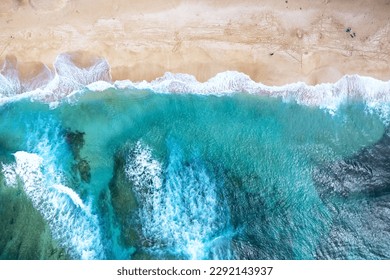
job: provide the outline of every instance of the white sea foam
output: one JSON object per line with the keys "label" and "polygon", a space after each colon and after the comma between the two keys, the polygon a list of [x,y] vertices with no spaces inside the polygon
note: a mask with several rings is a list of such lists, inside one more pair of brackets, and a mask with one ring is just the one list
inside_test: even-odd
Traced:
{"label": "white sea foam", "polygon": [[[19,152],[15,154],[16,164],[21,166],[18,170],[17,174],[22,180],[25,191],[32,201],[35,208],[37,208],[48,224],[52,232],[53,237],[67,250],[71,257],[78,259],[100,259],[105,258],[101,237],[99,223],[97,216],[92,213],[91,207],[83,202],[83,201],[75,191],[64,184],[65,180],[61,161],[68,157],[67,146],[59,125],[54,120],[38,119],[32,126],[28,126],[28,131],[27,148],[29,152]],[[34,173],[39,175],[34,177],[32,182],[28,181]],[[30,167],[22,165],[23,163],[34,165]],[[29,192],[28,186],[34,186]],[[22,172],[26,172],[26,175],[21,176]]]}
{"label": "white sea foam", "polygon": [[103,247],[100,238],[100,231],[97,218],[83,202],[76,192],[69,188],[61,184],[53,182],[53,177],[59,179],[60,175],[46,176],[45,173],[56,172],[55,168],[49,166],[43,167],[44,160],[41,156],[23,151],[19,151],[14,154],[16,163],[2,168],[8,173],[6,182],[12,184],[14,179],[19,178],[23,184],[23,189],[32,202],[34,206],[41,214],[48,224],[51,230],[53,238],[57,240],[66,249],[70,256],[76,259],[102,259],[105,257]]}
{"label": "white sea foam", "polygon": [[27,98],[44,102],[54,102],[59,101],[70,94],[79,91],[96,82],[111,82],[110,68],[106,60],[102,58],[97,58],[88,66],[83,68],[78,66],[74,63],[72,54],[66,53],[58,55],[54,63],[54,72],[51,72],[49,68],[45,67],[42,72],[32,80],[22,84],[19,79],[19,74],[17,70],[17,64],[16,60],[5,60],[0,73],[0,104],[16,101],[22,98]]}
{"label": "white sea foam", "polygon": [[114,88],[112,84],[108,82],[104,81],[97,81],[92,83],[88,85],[87,84],[87,89],[91,91],[103,91],[109,88]]}
{"label": "white sea foam", "polygon": [[[139,142],[127,159],[125,171],[128,179],[133,182],[133,190],[140,206],[139,216],[142,227],[142,234],[144,238],[153,244],[150,250],[155,253],[173,253],[190,259],[219,258],[229,258],[230,251],[229,238],[221,235],[229,223],[228,210],[221,206],[217,198],[215,182],[201,165],[195,163],[185,167],[181,161],[180,151],[174,150],[170,156],[169,164],[164,172],[161,164],[153,158],[151,149]],[[164,184],[162,179],[165,174]],[[217,246],[220,250],[214,250]],[[222,238],[226,242],[221,242]]]}
{"label": "white sea foam", "polygon": [[243,93],[281,98],[286,102],[293,101],[306,106],[315,106],[325,109],[334,114],[341,105],[349,101],[361,101],[366,103],[367,107],[372,110],[384,111],[383,104],[390,104],[390,81],[385,82],[368,77],[364,77],[357,75],[349,75],[345,76],[335,83],[327,83],[311,86],[301,82],[290,84],[283,86],[267,86],[261,83],[257,83],[250,79],[250,77],[242,73],[234,71],[228,71],[219,74],[203,83],[197,81],[195,77],[187,74],[177,74],[167,73],[162,77],[151,82],[141,81],[143,82],[118,81],[114,83],[115,87],[121,89],[148,89],[160,93],[184,93],[210,95],[230,95],[236,93]]}
{"label": "white sea foam", "polygon": [[191,94],[214,95],[220,96],[225,95],[230,95],[236,93],[243,93],[281,98],[286,102],[294,101],[302,105],[319,107],[327,110],[333,114],[343,104],[349,101],[361,101],[366,103],[367,107],[375,110],[377,109],[383,111],[383,104],[390,103],[390,81],[384,82],[373,78],[356,75],[349,75],[345,76],[335,83],[327,83],[311,86],[301,82],[290,84],[283,86],[267,86],[261,83],[257,83],[250,79],[250,77],[242,73],[234,71],[229,71],[218,74],[204,83],[197,81],[195,77],[187,74],[179,74],[167,73],[162,77],[150,82],[144,81],[140,82],[124,81],[117,81],[113,84],[116,89],[131,89],[150,90],[159,93],[174,93],[179,94],[186,93]]}
{"label": "white sea foam", "polygon": [[54,184],[53,187],[55,189],[60,193],[62,193],[68,196],[71,200],[74,205],[81,208],[83,210],[87,212],[89,212],[89,210],[84,204],[81,199],[76,192],[71,189],[60,184]]}
{"label": "white sea foam", "polygon": [[27,127],[26,151],[19,151],[14,154],[15,162],[8,164],[1,164],[1,171],[8,187],[14,187],[21,186],[29,199],[45,220],[50,228],[52,235],[71,257],[77,259],[104,259],[105,255],[102,242],[98,217],[94,215],[90,204],[86,204],[76,191],[66,186],[65,174],[67,158],[69,154],[61,129],[55,120],[39,119]]}
{"label": "white sea foam", "polygon": [[335,83],[328,83],[311,86],[301,82],[280,86],[267,86],[261,83],[254,82],[250,77],[242,73],[234,71],[223,72],[203,83],[196,80],[194,76],[187,74],[176,74],[168,72],[161,77],[149,82],[145,81],[135,82],[127,80],[111,83],[110,68],[106,60],[102,59],[97,59],[89,66],[85,68],[79,67],[73,62],[71,54],[65,53],[58,56],[54,64],[55,71],[52,80],[45,84],[36,83],[39,87],[27,93],[22,91],[28,89],[23,87],[18,79],[18,75],[14,61],[9,61],[3,65],[3,69],[0,74],[0,103],[15,101],[15,95],[47,102],[57,102],[70,95],[83,89],[87,89],[91,91],[101,91],[111,87],[118,89],[145,89],[160,93],[183,93],[213,95],[221,95],[241,93],[279,97],[286,101],[294,101],[300,104],[310,106],[317,106],[335,112],[340,105],[351,100],[359,100],[367,103],[368,107],[375,108],[384,103],[390,103],[390,81],[384,82],[373,78],[356,75],[349,75],[345,76]]}
{"label": "white sea foam", "polygon": [[157,189],[161,188],[162,184],[161,176],[162,170],[161,164],[156,160],[152,158],[151,150],[147,147],[143,147],[141,143],[137,142],[134,150],[135,156],[127,159],[128,163],[126,166],[126,174],[134,183],[136,187],[142,186],[145,182],[149,182],[151,189]]}
{"label": "white sea foam", "polygon": [[15,172],[15,169],[16,165],[14,164],[7,164],[1,163],[1,171],[4,177],[6,185],[10,187],[16,187],[17,185],[17,176]]}
{"label": "white sea foam", "polygon": [[4,96],[8,97],[12,96],[16,94],[20,94],[21,92],[22,87],[19,78],[18,72],[16,68],[16,59],[15,59],[11,57],[7,57],[4,61],[3,65],[1,66],[0,73],[0,97]]}

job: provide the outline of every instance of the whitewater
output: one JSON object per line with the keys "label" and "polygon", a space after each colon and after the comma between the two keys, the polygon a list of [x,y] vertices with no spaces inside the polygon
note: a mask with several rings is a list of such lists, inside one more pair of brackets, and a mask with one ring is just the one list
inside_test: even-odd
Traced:
{"label": "whitewater", "polygon": [[88,68],[79,68],[68,53],[57,56],[53,69],[46,68],[36,77],[28,81],[20,80],[16,61],[6,60],[0,74],[0,188],[0,259],[389,259],[390,168],[389,159],[390,82],[356,75],[345,76],[335,83],[310,86],[300,82],[283,86],[267,86],[252,80],[247,75],[234,71],[222,72],[205,82],[200,82],[192,75],[168,73],[150,82],[112,81],[109,64],[103,59],[96,59]]}
{"label": "whitewater", "polygon": [[285,101],[293,100],[301,104],[311,106],[317,106],[335,111],[339,105],[350,100],[361,100],[373,107],[389,101],[390,81],[381,81],[373,78],[356,75],[346,75],[334,84],[328,83],[310,86],[302,82],[280,86],[268,86],[253,81],[246,74],[235,71],[228,71],[220,73],[203,83],[196,80],[194,76],[188,74],[172,73],[168,72],[163,76],[150,82],[145,81],[137,82],[127,80],[111,82],[110,66],[104,58],[98,58],[87,68],[79,68],[73,60],[72,55],[64,53],[57,56],[53,66],[53,71],[46,66],[44,70],[30,81],[26,82],[20,82],[17,67],[17,62],[10,60],[5,60],[0,76],[0,102],[4,103],[23,98],[29,98],[46,102],[57,102],[66,97],[70,97],[85,89],[96,91],[102,91],[106,89],[129,89],[150,90],[157,93],[185,93],[211,95],[221,95],[237,93],[243,93],[280,97]]}

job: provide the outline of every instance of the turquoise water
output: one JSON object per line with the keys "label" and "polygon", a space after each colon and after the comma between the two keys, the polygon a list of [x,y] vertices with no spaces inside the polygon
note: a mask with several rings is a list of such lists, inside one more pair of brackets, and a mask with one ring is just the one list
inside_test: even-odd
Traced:
{"label": "turquoise water", "polygon": [[[55,109],[46,104],[25,99],[0,106],[0,160],[2,164],[0,179],[0,213],[2,217],[0,233],[0,259],[57,259],[61,258],[84,259],[252,259],[389,258],[389,233],[385,214],[373,219],[367,211],[385,213],[388,208],[389,194],[386,187],[377,195],[372,195],[372,180],[386,186],[387,177],[374,176],[376,170],[386,171],[387,167],[365,162],[369,157],[360,155],[386,146],[376,147],[386,139],[386,126],[378,115],[368,111],[363,103],[356,101],[345,103],[334,113],[315,107],[304,106],[276,98],[243,94],[227,96],[206,96],[190,94],[159,94],[147,91],[109,89],[102,92],[85,92],[71,102],[62,101]],[[369,191],[358,191],[363,175],[366,181],[361,186]],[[365,173],[361,166],[371,168],[371,177]],[[371,231],[376,231],[381,238],[370,238]],[[349,163],[360,161],[357,167],[351,170]],[[373,224],[362,229],[365,219]]]}

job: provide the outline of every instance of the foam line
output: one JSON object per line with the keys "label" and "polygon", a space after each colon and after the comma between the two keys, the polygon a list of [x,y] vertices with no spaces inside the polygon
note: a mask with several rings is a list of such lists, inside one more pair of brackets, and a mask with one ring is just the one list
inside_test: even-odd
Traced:
{"label": "foam line", "polygon": [[381,81],[373,78],[356,75],[348,75],[343,77],[335,83],[327,83],[310,86],[302,82],[295,83],[282,86],[268,86],[251,80],[249,76],[236,71],[228,71],[219,73],[214,77],[203,83],[196,80],[194,76],[187,74],[176,74],[168,72],[161,77],[149,82],[145,81],[135,82],[127,80],[111,82],[110,67],[105,59],[96,59],[87,68],[76,65],[70,54],[65,53],[58,56],[54,64],[55,72],[51,81],[32,91],[22,92],[21,86],[16,70],[15,61],[6,62],[0,75],[0,104],[23,98],[28,98],[45,102],[57,102],[86,89],[92,91],[102,91],[109,88],[118,89],[136,89],[149,90],[159,93],[171,93],[180,94],[184,93],[210,95],[228,95],[236,93],[245,93],[259,95],[264,95],[281,98],[285,101],[294,101],[300,104],[310,106],[316,106],[334,111],[345,102],[353,100],[360,100],[366,102],[371,108],[390,101],[390,81]]}
{"label": "foam line", "polygon": [[[53,238],[59,241],[60,245],[64,247],[69,255],[76,259],[104,259],[105,256],[100,236],[100,231],[97,218],[83,202],[76,192],[66,186],[59,184],[51,184],[50,179],[47,179],[43,166],[44,159],[40,156],[36,154],[23,151],[19,151],[14,154],[16,162],[15,164],[6,166],[3,170],[7,171],[6,182],[14,184],[14,178],[18,177],[23,184],[23,189],[32,202],[34,207],[39,211],[48,224],[51,230]],[[48,169],[55,173],[55,168],[48,167]]]}

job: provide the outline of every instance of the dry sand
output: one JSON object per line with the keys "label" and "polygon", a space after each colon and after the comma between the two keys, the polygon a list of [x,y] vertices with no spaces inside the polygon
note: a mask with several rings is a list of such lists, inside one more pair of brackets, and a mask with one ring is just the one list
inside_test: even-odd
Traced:
{"label": "dry sand", "polygon": [[110,65],[113,80],[129,79],[134,81],[155,79],[168,71],[193,74],[201,82],[222,71],[235,70],[248,74],[253,80],[269,85],[279,85],[300,81],[310,84],[335,81],[346,74],[360,74],[384,80],[390,80],[390,0],[258,0],[213,0],[196,1],[192,0],[113,0],[0,0],[0,60],[11,55],[17,58],[19,70],[24,79],[29,79],[39,74],[39,69],[45,69],[43,63],[51,67],[58,54],[65,52],[77,52],[76,61],[81,66],[89,65],[94,55],[106,58]]}

